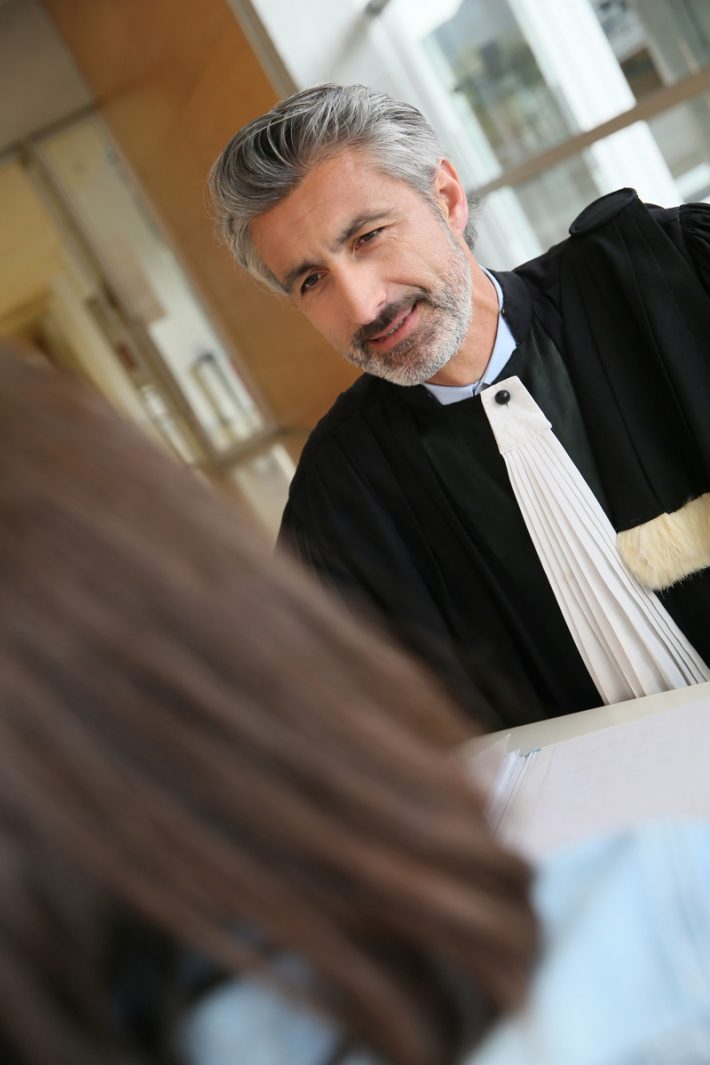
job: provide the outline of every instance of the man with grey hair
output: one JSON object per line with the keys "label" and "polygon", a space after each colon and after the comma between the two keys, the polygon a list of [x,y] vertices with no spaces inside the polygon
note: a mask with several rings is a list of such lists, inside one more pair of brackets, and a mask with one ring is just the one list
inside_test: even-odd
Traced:
{"label": "man with grey hair", "polygon": [[281,534],[305,562],[351,598],[371,603],[401,640],[432,665],[462,701],[481,711],[487,695],[490,725],[513,724],[710,679],[710,420],[706,415],[710,386],[710,210],[702,204],[667,210],[644,207],[631,189],[612,193],[588,207],[571,226],[571,238],[511,273],[489,273],[474,258],[472,225],[465,189],[421,112],[367,87],[324,85],[300,92],[240,130],[212,168],[211,188],[223,237],[243,268],[292,301],[343,356],[365,372],[313,430],[293,482]]}

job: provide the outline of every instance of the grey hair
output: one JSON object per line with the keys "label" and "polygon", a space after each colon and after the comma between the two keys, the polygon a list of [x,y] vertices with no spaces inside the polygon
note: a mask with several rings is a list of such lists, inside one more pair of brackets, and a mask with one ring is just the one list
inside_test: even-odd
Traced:
{"label": "grey hair", "polygon": [[[383,92],[361,85],[344,86],[325,84],[303,90],[283,101],[239,130],[213,165],[209,178],[210,195],[215,209],[218,234],[241,266],[276,290],[282,291],[281,285],[259,258],[251,238],[251,226],[254,219],[270,210],[298,186],[311,167],[345,149],[365,149],[381,172],[403,181],[432,203],[434,178],[444,154],[439,139],[420,111],[406,103],[398,102]],[[472,217],[463,236],[473,248],[475,233]]]}

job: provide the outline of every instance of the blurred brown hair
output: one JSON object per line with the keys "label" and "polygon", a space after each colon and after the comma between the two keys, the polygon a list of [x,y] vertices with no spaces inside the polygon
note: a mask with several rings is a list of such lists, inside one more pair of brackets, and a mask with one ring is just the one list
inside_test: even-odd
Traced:
{"label": "blurred brown hair", "polygon": [[0,1030],[13,1060],[40,1065],[142,1061],[139,1048],[123,1045],[102,983],[107,917],[119,905],[214,960],[225,971],[256,967],[268,977],[268,956],[229,933],[237,920],[259,929],[269,947],[296,952],[312,965],[319,997],[352,1038],[374,1048],[393,1065],[450,1065],[462,1048],[469,1014],[478,1025],[515,1003],[524,985],[535,941],[535,924],[527,898],[528,870],[488,834],[481,802],[451,750],[471,731],[425,674],[344,614],[287,559],[273,557],[257,535],[189,473],[158,454],[96,397],[71,380],[0,352],[0,747]]}

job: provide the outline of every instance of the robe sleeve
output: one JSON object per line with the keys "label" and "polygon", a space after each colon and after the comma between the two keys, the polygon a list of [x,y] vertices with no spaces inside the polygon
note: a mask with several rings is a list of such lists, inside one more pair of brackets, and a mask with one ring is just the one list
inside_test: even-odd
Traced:
{"label": "robe sleeve", "polygon": [[705,290],[710,296],[710,205],[702,203],[682,204],[678,211],[679,224],[686,254]]}
{"label": "robe sleeve", "polygon": [[[327,452],[328,477],[321,477],[317,466],[310,466],[294,483],[279,535],[279,546],[288,549],[329,588],[338,591],[349,608],[376,628],[384,629],[401,645],[425,663],[449,690],[484,726],[500,727],[499,719],[473,679],[459,652],[442,610],[419,571],[425,561],[406,538],[411,534],[409,523],[398,522],[394,507],[385,507],[346,451],[332,444]],[[386,490],[390,502],[401,494],[394,475]]]}

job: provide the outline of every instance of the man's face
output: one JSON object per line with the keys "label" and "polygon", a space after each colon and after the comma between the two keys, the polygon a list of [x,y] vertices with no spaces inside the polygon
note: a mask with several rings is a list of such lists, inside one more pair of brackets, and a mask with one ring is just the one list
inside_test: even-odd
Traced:
{"label": "man's face", "polygon": [[469,257],[458,226],[447,212],[445,196],[430,203],[405,183],[382,174],[365,153],[349,149],[314,167],[291,194],[252,224],[252,237],[258,254],[305,316],[344,357],[365,371],[403,385],[414,385],[432,378],[459,349],[470,328],[472,287]]}

